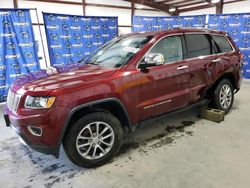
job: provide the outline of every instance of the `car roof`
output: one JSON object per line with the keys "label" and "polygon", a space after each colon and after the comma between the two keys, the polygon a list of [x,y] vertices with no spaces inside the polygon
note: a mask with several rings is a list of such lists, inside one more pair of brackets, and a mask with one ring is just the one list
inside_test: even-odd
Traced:
{"label": "car roof", "polygon": [[175,29],[163,30],[156,31],[144,32],[138,32],[125,35],[126,36],[153,36],[166,35],[170,34],[187,33],[207,33],[222,34],[226,34],[226,32],[222,31],[209,29],[205,28],[173,28]]}

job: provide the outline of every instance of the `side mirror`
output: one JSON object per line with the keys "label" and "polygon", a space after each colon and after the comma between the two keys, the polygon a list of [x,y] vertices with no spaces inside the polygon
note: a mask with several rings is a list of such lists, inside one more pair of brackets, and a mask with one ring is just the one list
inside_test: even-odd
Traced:
{"label": "side mirror", "polygon": [[142,69],[146,69],[147,67],[158,66],[164,64],[164,56],[160,53],[148,53],[145,57],[143,61],[143,62],[140,63],[139,68]]}

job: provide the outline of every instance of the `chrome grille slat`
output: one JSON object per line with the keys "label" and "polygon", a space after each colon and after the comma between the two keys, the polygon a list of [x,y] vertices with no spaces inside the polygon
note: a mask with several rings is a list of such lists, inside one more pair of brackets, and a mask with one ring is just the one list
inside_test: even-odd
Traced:
{"label": "chrome grille slat", "polygon": [[13,110],[16,111],[17,109],[18,102],[19,98],[17,97],[14,98]]}
{"label": "chrome grille slat", "polygon": [[21,96],[20,98],[20,95],[17,94],[10,90],[9,91],[7,99],[7,105],[9,109],[15,112],[17,111]]}
{"label": "chrome grille slat", "polygon": [[15,93],[11,92],[11,96],[10,105],[11,109],[12,109],[14,101],[14,94]]}

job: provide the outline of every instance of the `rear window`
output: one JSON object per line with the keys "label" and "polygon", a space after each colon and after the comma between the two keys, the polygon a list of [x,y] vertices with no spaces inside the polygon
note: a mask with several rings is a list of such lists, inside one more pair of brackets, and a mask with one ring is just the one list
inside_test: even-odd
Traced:
{"label": "rear window", "polygon": [[211,46],[209,36],[205,34],[188,34],[184,36],[186,36],[187,52],[187,57],[189,58],[193,58],[201,56],[210,55],[211,53]]}
{"label": "rear window", "polygon": [[212,37],[216,47],[216,52],[219,53],[229,52],[233,50],[232,47],[229,42],[224,36],[216,35],[212,35]]}

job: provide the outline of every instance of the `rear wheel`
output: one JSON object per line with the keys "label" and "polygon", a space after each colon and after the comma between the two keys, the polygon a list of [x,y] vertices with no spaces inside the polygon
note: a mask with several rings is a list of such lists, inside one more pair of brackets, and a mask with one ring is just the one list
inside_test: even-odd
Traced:
{"label": "rear wheel", "polygon": [[231,83],[228,79],[225,79],[221,80],[216,88],[212,98],[213,106],[214,108],[222,110],[228,113],[232,107],[234,100],[234,94],[233,87]]}
{"label": "rear wheel", "polygon": [[106,163],[110,160],[116,155],[119,150],[122,143],[123,131],[120,123],[118,119],[112,115],[108,113],[100,112],[95,112],[97,113],[92,113],[85,116],[76,121],[65,138],[63,144],[66,153],[70,160],[74,163],[79,166],[88,168],[102,165]]}

